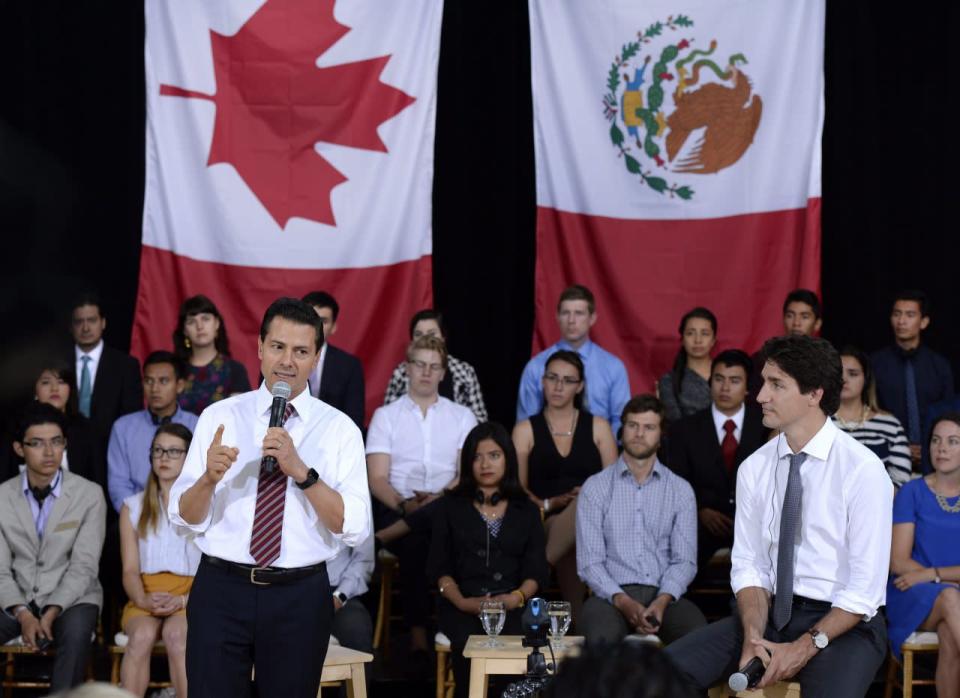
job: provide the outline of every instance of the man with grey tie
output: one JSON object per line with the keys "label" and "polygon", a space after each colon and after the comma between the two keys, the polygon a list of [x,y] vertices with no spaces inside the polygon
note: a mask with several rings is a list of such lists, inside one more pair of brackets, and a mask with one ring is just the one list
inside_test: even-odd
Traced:
{"label": "man with grey tie", "polygon": [[731,584],[737,599],[737,614],[684,637],[666,649],[675,666],[702,691],[759,657],[766,667],[760,687],[788,679],[799,681],[804,698],[864,696],[886,654],[886,628],[878,610],[884,603],[891,542],[893,488],[881,462],[871,451],[834,426],[829,417],[838,408],[842,379],[841,359],[827,341],[805,335],[773,338],[764,345],[763,386],[757,398],[763,410],[763,425],[780,433],[743,462],[739,470]]}

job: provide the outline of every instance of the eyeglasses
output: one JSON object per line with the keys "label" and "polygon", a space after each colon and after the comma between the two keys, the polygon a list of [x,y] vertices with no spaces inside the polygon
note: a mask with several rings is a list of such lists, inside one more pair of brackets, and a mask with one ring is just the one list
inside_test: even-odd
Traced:
{"label": "eyeglasses", "polygon": [[153,459],[160,459],[167,458],[173,460],[183,457],[187,451],[182,448],[167,448],[165,449],[157,446],[152,448],[151,449],[150,453]]}
{"label": "eyeglasses", "polygon": [[543,377],[544,381],[553,384],[561,383],[566,387],[570,387],[578,385],[582,382],[580,379],[573,378],[572,376],[564,376],[562,377],[552,372],[550,373],[545,373]]}
{"label": "eyeglasses", "polygon": [[37,438],[31,439],[23,442],[23,446],[33,449],[54,448],[60,448],[64,446],[66,441],[64,437],[58,436],[48,440]]}
{"label": "eyeglasses", "polygon": [[429,368],[429,372],[438,372],[444,369],[443,368],[442,364],[436,363],[426,364],[428,363],[418,360],[408,361],[408,363],[422,373],[426,373]]}

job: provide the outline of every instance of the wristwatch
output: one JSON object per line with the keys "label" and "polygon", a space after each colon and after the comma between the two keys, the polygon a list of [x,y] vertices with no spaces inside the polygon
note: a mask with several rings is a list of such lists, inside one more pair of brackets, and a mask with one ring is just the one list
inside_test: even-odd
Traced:
{"label": "wristwatch", "polygon": [[808,631],[811,635],[814,647],[818,650],[823,650],[829,645],[829,639],[827,635],[816,628],[812,628]]}
{"label": "wristwatch", "polygon": [[305,490],[317,483],[319,480],[319,476],[316,470],[312,468],[310,468],[307,473],[307,477],[301,482],[295,482],[296,486],[302,490]]}
{"label": "wristwatch", "polygon": [[406,500],[401,500],[397,506],[396,512],[401,518],[405,518],[406,514]]}
{"label": "wristwatch", "polygon": [[347,602],[348,598],[343,592],[339,591],[335,591],[332,595],[343,605]]}
{"label": "wristwatch", "polygon": [[940,573],[938,568],[934,567],[933,569],[935,574],[934,579],[934,583],[940,584],[942,581]]}

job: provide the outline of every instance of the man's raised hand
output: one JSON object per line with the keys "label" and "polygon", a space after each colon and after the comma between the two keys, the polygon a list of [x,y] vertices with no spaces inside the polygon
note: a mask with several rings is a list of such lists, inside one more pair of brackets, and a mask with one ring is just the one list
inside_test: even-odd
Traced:
{"label": "man's raised hand", "polygon": [[210,483],[215,485],[221,480],[226,472],[237,459],[239,452],[239,448],[222,445],[222,438],[224,430],[224,425],[220,424],[207,451],[205,476]]}

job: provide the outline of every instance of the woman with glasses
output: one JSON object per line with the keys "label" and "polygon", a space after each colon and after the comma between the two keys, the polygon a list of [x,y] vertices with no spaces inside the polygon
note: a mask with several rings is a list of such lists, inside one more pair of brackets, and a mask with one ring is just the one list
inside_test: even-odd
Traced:
{"label": "woman with glasses", "polygon": [[547,538],[546,555],[548,562],[556,568],[557,580],[564,598],[572,603],[575,619],[586,591],[576,572],[575,537],[576,496],[582,483],[590,476],[616,461],[619,454],[609,424],[605,419],[590,414],[582,405],[585,386],[583,363],[578,354],[572,351],[560,350],[551,355],[547,361],[542,381],[544,405],[540,413],[517,424],[513,432],[513,441],[517,452],[520,481],[532,500],[543,512]]}
{"label": "woman with glasses", "polygon": [[241,363],[230,358],[229,345],[226,327],[219,311],[213,302],[205,296],[197,295],[185,300],[180,308],[177,326],[173,334],[174,353],[188,366],[185,387],[179,398],[180,406],[185,410],[198,415],[210,404],[235,394],[250,391],[250,384],[246,369]]}
{"label": "woman with glasses", "polygon": [[167,653],[171,680],[178,698],[187,697],[185,657],[187,623],[185,612],[190,590],[200,559],[200,552],[190,536],[181,535],[168,521],[167,510],[170,488],[181,472],[192,435],[189,429],[180,424],[168,423],[158,428],[150,449],[152,471],[144,491],[126,498],[120,513],[120,527],[123,586],[130,600],[122,612],[121,627],[129,639],[121,666],[121,685],[135,695],[143,696],[148,688],[151,655],[154,644],[162,639]]}

